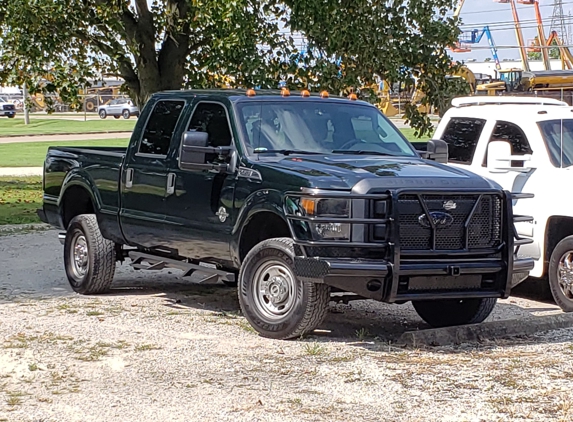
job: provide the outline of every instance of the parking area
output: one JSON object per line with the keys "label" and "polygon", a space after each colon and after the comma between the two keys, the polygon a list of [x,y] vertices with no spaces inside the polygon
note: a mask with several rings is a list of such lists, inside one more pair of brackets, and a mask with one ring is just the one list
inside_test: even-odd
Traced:
{"label": "parking area", "polygon": [[[313,335],[294,341],[275,341],[258,337],[240,314],[235,290],[218,284],[203,285],[181,280],[176,271],[136,272],[125,264],[119,265],[112,293],[101,296],[79,296],[70,291],[62,267],[62,252],[55,230],[0,236],[0,339],[0,420],[50,421],[201,420],[233,421],[370,420],[443,420],[446,414],[453,420],[571,420],[573,413],[572,375],[573,329],[563,329],[532,336],[444,347],[404,347],[396,342],[405,331],[428,329],[409,305],[386,305],[368,301],[333,305],[326,321]],[[555,304],[513,297],[500,302],[489,320],[507,320],[562,313]]]}

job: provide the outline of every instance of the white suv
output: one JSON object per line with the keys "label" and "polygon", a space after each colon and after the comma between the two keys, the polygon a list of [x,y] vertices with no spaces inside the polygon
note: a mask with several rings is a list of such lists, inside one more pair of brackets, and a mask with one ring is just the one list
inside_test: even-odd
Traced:
{"label": "white suv", "polygon": [[16,112],[15,105],[1,97],[0,98],[0,116],[6,116],[9,118],[14,118],[16,114]]}
{"label": "white suv", "polygon": [[495,181],[508,191],[534,194],[533,198],[524,196],[514,201],[514,213],[533,216],[533,220],[524,217],[521,222],[516,223],[516,230],[521,237],[530,239],[520,246],[518,254],[531,257],[536,261],[530,276],[549,281],[551,292],[557,304],[565,311],[573,312],[573,107],[554,99],[523,97],[478,97],[454,98],[451,108],[445,113],[434,134],[434,139],[441,139],[448,144],[448,164],[466,169]]}
{"label": "white suv", "polygon": [[138,107],[134,105],[130,99],[114,99],[108,103],[98,108],[98,113],[101,119],[104,119],[108,116],[112,116],[117,119],[121,117],[128,119],[132,116],[139,116],[139,111]]}

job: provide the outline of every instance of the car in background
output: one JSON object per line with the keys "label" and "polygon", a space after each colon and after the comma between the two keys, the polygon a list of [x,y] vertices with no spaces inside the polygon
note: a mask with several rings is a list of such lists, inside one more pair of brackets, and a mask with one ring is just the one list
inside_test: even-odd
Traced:
{"label": "car in background", "polygon": [[106,104],[99,107],[98,109],[98,113],[101,119],[105,119],[107,116],[112,116],[117,119],[121,117],[128,119],[132,116],[139,116],[139,108],[133,104],[131,100],[127,98],[122,99],[115,99]]}
{"label": "car in background", "polygon": [[16,113],[15,106],[14,104],[1,97],[0,98],[0,116],[6,116],[9,118],[14,118]]}

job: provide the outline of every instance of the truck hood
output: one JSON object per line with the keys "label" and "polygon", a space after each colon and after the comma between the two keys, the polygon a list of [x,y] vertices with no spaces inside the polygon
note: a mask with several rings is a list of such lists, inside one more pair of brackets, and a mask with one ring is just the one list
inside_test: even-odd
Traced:
{"label": "truck hood", "polygon": [[[363,156],[337,155],[303,155],[285,157],[277,161],[258,161],[254,163],[256,168],[260,170],[264,181],[281,184],[287,183],[292,185],[324,189],[340,189],[347,190],[352,189],[359,192],[366,192],[373,188],[479,188],[483,189],[500,188],[495,183],[463,169],[458,168],[415,157],[386,157],[367,155]],[[287,181],[284,176],[290,176]]]}

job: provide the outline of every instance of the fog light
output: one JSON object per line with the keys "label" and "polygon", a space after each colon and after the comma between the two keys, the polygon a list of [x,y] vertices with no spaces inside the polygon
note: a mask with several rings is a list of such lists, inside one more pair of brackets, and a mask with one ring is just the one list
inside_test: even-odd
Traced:
{"label": "fog light", "polygon": [[350,224],[340,223],[313,223],[312,225],[315,236],[318,240],[328,239],[333,240],[350,240]]}

